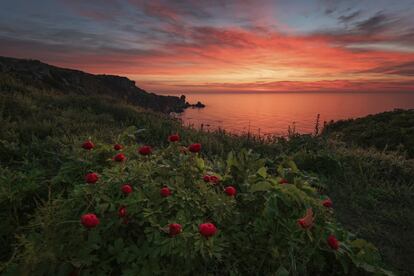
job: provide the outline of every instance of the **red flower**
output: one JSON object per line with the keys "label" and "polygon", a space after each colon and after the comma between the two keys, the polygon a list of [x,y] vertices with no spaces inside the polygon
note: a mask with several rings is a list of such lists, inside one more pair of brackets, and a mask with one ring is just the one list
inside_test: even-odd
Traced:
{"label": "red flower", "polygon": [[287,179],[283,178],[279,180],[279,184],[285,184],[289,183]]}
{"label": "red flower", "polygon": [[217,229],[215,225],[211,223],[204,223],[199,225],[199,230],[200,234],[204,236],[205,237],[210,237],[215,235],[217,231]]}
{"label": "red flower", "polygon": [[85,182],[90,183],[88,184],[93,184],[97,182],[99,179],[99,175],[96,173],[89,173],[85,175]]}
{"label": "red flower", "polygon": [[331,199],[329,198],[327,199],[326,199],[322,201],[322,205],[325,207],[330,208],[333,206],[333,203]]}
{"label": "red flower", "polygon": [[127,213],[126,207],[122,206],[121,206],[118,211],[118,213],[119,217],[124,218],[122,217],[126,217]]}
{"label": "red flower", "polygon": [[153,149],[149,146],[143,146],[139,148],[138,152],[142,155],[147,155],[151,154],[152,150]]}
{"label": "red flower", "polygon": [[204,183],[205,182],[210,182],[210,176],[208,175],[207,175],[203,176]]}
{"label": "red flower", "polygon": [[314,219],[313,215],[313,211],[312,208],[308,208],[306,211],[306,215],[302,218],[297,220],[300,227],[304,229],[308,229],[308,228],[312,227]]}
{"label": "red flower", "polygon": [[115,155],[113,159],[114,159],[114,161],[118,162],[122,162],[126,160],[126,158],[124,154],[123,153],[119,153]]}
{"label": "red flower", "polygon": [[115,144],[114,146],[114,150],[118,151],[122,149],[124,147],[120,144]]}
{"label": "red flower", "polygon": [[98,218],[95,214],[89,213],[81,216],[81,222],[83,226],[89,229],[92,228],[96,227],[99,223],[99,219]]}
{"label": "red flower", "polygon": [[226,187],[224,191],[225,191],[225,193],[229,196],[235,196],[237,192],[235,187],[231,186],[227,186],[229,187]]}
{"label": "red flower", "polygon": [[172,134],[174,135],[170,135],[168,138],[169,141],[172,142],[178,142],[180,140],[180,136],[177,134]]}
{"label": "red flower", "polygon": [[191,144],[188,148],[190,152],[196,153],[201,151],[201,144],[197,143],[193,144]]}
{"label": "red flower", "polygon": [[170,189],[167,187],[163,187],[160,191],[161,196],[163,197],[167,197],[171,195],[172,194]]}
{"label": "red flower", "polygon": [[171,223],[173,224],[169,224],[169,232],[170,236],[175,236],[181,233],[182,231],[182,227],[181,225],[176,223]]}
{"label": "red flower", "polygon": [[338,250],[340,242],[338,241],[334,235],[329,235],[327,239],[327,242],[332,249],[334,250]]}
{"label": "red flower", "polygon": [[92,141],[88,140],[86,141],[82,144],[82,148],[86,150],[90,150],[94,148],[95,146]]}
{"label": "red flower", "polygon": [[132,194],[133,189],[131,185],[127,184],[126,184],[121,187],[121,191],[126,195],[130,194],[131,192]]}
{"label": "red flower", "polygon": [[217,185],[220,181],[219,177],[213,175],[211,176],[210,177],[210,182],[216,185],[216,183]]}

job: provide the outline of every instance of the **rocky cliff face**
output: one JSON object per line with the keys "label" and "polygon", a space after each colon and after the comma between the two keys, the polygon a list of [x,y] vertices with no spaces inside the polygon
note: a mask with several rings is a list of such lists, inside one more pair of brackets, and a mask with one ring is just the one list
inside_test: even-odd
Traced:
{"label": "rocky cliff face", "polygon": [[95,75],[76,70],[60,68],[46,64],[36,60],[29,60],[4,57],[0,57],[0,74],[9,75],[25,84],[42,89],[51,89],[56,90],[62,93],[85,94],[102,95],[124,100],[135,105],[166,113],[171,112],[181,112],[186,107],[185,102],[182,98],[173,96],[161,96],[153,93],[149,93],[135,85],[135,82],[125,77],[110,75]]}

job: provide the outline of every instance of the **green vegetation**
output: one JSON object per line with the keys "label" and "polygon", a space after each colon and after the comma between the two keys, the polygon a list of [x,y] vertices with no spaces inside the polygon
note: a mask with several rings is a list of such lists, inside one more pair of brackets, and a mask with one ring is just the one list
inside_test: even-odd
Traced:
{"label": "green vegetation", "polygon": [[[18,238],[19,251],[11,264],[7,266],[6,273],[24,275],[66,275],[74,271],[87,275],[163,275],[178,271],[184,275],[244,275],[276,273],[280,275],[295,274],[365,274],[371,272],[390,274],[379,267],[380,257],[374,246],[350,234],[336,223],[329,208],[324,207],[318,193],[310,186],[317,180],[299,171],[291,160],[286,160],[279,165],[276,176],[267,173],[265,162],[256,155],[244,150],[236,154],[231,152],[226,160],[217,159],[210,162],[200,157],[197,153],[181,152],[181,146],[175,143],[164,149],[159,149],[147,156],[140,156],[137,152],[137,144],[134,136],[136,129],[130,128],[117,139],[124,145],[123,153],[127,159],[119,162],[110,158],[115,154],[112,145],[100,143],[92,150],[74,148],[71,154],[71,160],[64,163],[65,168],[48,183],[48,195],[36,209],[32,220],[27,224],[25,233]],[[100,173],[99,181],[87,185],[82,175],[96,170]],[[78,218],[86,213],[97,214],[99,222],[96,227],[96,217],[80,225]],[[206,183],[202,176],[207,174],[212,174],[221,180],[217,183]],[[224,187],[235,186],[239,194],[230,196],[224,193]],[[198,226],[204,223],[213,223],[218,230],[207,231]],[[313,210],[314,216],[310,213],[299,227],[297,220],[305,216],[306,210]],[[183,231],[168,230],[171,223],[179,223],[178,229]],[[132,188],[122,192],[123,183],[131,183]],[[286,178],[289,183],[279,184],[281,178]],[[336,240],[340,240],[339,249]]]}
{"label": "green vegetation", "polygon": [[[181,127],[180,123],[162,114],[131,105],[113,95],[81,94],[29,85],[9,74],[0,74],[0,118],[2,128],[0,134],[0,268],[12,274],[19,268],[31,275],[66,273],[75,267],[83,267],[82,274],[93,268],[118,275],[121,270],[146,273],[133,266],[160,271],[172,269],[200,274],[227,271],[249,275],[249,268],[266,274],[277,271],[281,275],[325,272],[330,275],[343,273],[347,267],[353,275],[377,269],[381,264],[374,247],[356,239],[348,230],[378,247],[387,268],[405,276],[413,273],[414,243],[414,208],[413,203],[414,163],[397,152],[391,153],[357,147],[358,143],[348,144],[338,138],[339,127],[318,137],[292,134],[288,139],[230,135],[222,131],[208,133]],[[175,144],[171,146],[166,137],[173,133],[180,133],[182,145],[198,142],[203,146],[201,155],[179,154]],[[315,226],[310,230],[300,229],[295,221],[304,215],[307,207],[313,207],[316,217]],[[102,221],[97,228],[85,231],[78,219],[86,212],[95,212]],[[207,220],[214,222],[218,227],[218,235],[208,239],[201,239],[197,225]],[[115,153],[111,146],[115,143],[124,143],[127,160],[124,167],[111,159]],[[172,239],[160,229],[174,222],[182,224],[183,232]],[[91,186],[84,183],[84,174],[90,170],[100,172],[102,182]],[[201,177],[209,171],[221,177],[219,187],[203,183]],[[154,147],[154,154],[148,159],[137,155],[136,148],[144,143]],[[124,226],[116,214],[120,204],[126,204],[131,221]],[[332,231],[341,242],[341,248],[336,252],[327,246],[326,237]],[[124,198],[119,191],[120,184],[129,181],[134,184],[134,193]],[[226,185],[234,185],[239,192],[233,200],[221,192]],[[165,199],[158,197],[161,185],[171,185],[172,196]],[[328,196],[333,200],[333,212],[321,207],[320,201]],[[94,141],[97,147],[91,151],[83,151],[80,146],[87,139]],[[277,183],[279,177],[286,177],[290,184],[284,186]],[[143,246],[148,249],[146,257],[135,249]],[[256,183],[264,183],[261,191],[253,191]],[[154,258],[155,263],[141,263],[148,257]],[[156,249],[149,246],[149,240],[158,245]],[[362,247],[367,254],[356,254]],[[195,266],[186,266],[187,260]],[[411,147],[405,143],[407,152]]]}
{"label": "green vegetation", "polygon": [[357,145],[365,148],[374,147],[380,150],[397,151],[401,153],[406,153],[409,158],[414,158],[414,110],[395,110],[391,112],[386,112],[361,118],[334,122],[327,124],[324,130],[324,133],[331,136],[335,136],[350,145]]}
{"label": "green vegetation", "polygon": [[[139,87],[135,86],[135,82],[128,79],[128,78],[110,75],[96,75],[90,74],[76,70],[61,68],[49,65],[36,60],[28,60],[3,57],[0,56],[0,72],[3,76],[7,76],[23,84],[40,89],[54,90],[62,94],[93,95],[101,97],[104,96],[114,97],[135,105],[166,113],[171,112],[180,112],[189,105],[185,100],[185,96],[180,97],[170,96],[162,96],[147,92]],[[7,91],[8,87],[3,87],[3,90]]]}

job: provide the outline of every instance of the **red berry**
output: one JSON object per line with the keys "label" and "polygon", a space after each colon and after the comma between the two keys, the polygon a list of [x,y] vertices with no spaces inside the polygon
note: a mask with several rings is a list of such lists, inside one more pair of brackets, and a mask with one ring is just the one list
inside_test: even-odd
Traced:
{"label": "red berry", "polygon": [[122,162],[126,160],[126,157],[123,153],[119,153],[115,155],[113,159],[114,159],[114,161],[118,162]]}
{"label": "red berry", "polygon": [[191,144],[188,149],[189,149],[190,152],[196,153],[201,151],[201,144],[197,143],[193,144]]}
{"label": "red berry", "polygon": [[82,148],[86,150],[90,150],[94,148],[95,146],[92,141],[88,140],[86,141],[82,144]]}
{"label": "red berry", "polygon": [[327,239],[327,242],[332,249],[334,250],[338,250],[340,242],[337,239],[334,235],[329,235]]}
{"label": "red berry", "polygon": [[99,179],[99,175],[98,174],[93,172],[94,173],[89,173],[85,175],[85,182],[88,182],[86,183],[92,184],[96,183]]}
{"label": "red berry", "polygon": [[114,150],[118,151],[122,149],[124,147],[120,144],[115,144],[114,146]]}
{"label": "red berry", "polygon": [[130,194],[131,192],[132,194],[133,189],[131,185],[127,184],[126,184],[121,187],[121,191],[126,195]]}
{"label": "red berry", "polygon": [[122,217],[126,217],[127,213],[126,207],[123,206],[119,208],[118,213],[119,217],[124,218]]}
{"label": "red berry", "polygon": [[147,155],[151,154],[152,150],[153,149],[149,146],[143,146],[139,148],[138,152],[142,155]]}
{"label": "red berry", "polygon": [[173,224],[169,224],[169,232],[170,236],[175,236],[181,233],[182,231],[182,227],[181,225],[176,223],[171,223]]}
{"label": "red berry", "polygon": [[210,237],[215,235],[217,231],[217,229],[215,225],[211,223],[204,223],[199,225],[199,230],[200,234],[204,236],[205,237]]}
{"label": "red berry", "polygon": [[180,140],[180,136],[177,134],[172,134],[174,135],[170,135],[168,138],[169,141],[172,142],[178,142]]}
{"label": "red berry", "polygon": [[100,222],[98,218],[95,214],[89,213],[81,216],[81,222],[83,226],[89,229],[92,228],[96,227],[99,223]]}
{"label": "red berry", "polygon": [[207,175],[203,176],[204,183],[205,182],[210,182],[210,176],[208,175]]}
{"label": "red berry", "polygon": [[171,192],[169,188],[167,187],[163,187],[160,191],[161,196],[163,197],[167,197],[171,195]]}
{"label": "red berry", "polygon": [[229,187],[226,187],[224,191],[225,191],[225,193],[229,196],[235,196],[237,192],[235,187],[231,186],[227,186]]}

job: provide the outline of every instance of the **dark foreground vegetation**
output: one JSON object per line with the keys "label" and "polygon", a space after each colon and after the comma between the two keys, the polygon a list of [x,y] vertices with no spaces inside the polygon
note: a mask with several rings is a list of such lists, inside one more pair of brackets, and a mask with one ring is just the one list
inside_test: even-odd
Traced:
{"label": "dark foreground vegetation", "polygon": [[[340,127],[331,127],[322,136],[299,135],[293,134],[288,139],[275,137],[264,139],[248,135],[236,136],[220,131],[209,133],[181,127],[180,123],[161,114],[134,106],[115,96],[61,92],[23,83],[13,75],[2,73],[0,77],[0,269],[6,275],[87,275],[91,274],[134,275],[163,274],[179,271],[183,274],[252,275],[256,273],[264,275],[343,275],[388,274],[387,269],[402,275],[413,275],[414,241],[413,235],[414,219],[413,190],[414,162],[399,151],[357,147],[358,143],[348,143],[338,138]],[[79,218],[86,213],[96,214],[100,223],[92,229],[94,219],[82,225]],[[218,230],[210,237],[198,227],[204,223],[213,223]],[[314,219],[311,228],[297,222],[303,218],[311,208]],[[100,177],[96,184],[86,184],[84,175],[96,171]],[[201,142],[201,153],[193,153],[180,147]],[[140,155],[136,149],[143,145],[149,145],[154,149],[150,155]],[[203,175],[213,175],[219,179],[218,183],[203,182]],[[86,139],[94,142],[94,148],[88,151],[80,146]],[[396,116],[407,116],[407,122],[413,118],[412,111],[396,111]],[[171,133],[179,133],[181,142],[169,142],[167,138]],[[129,181],[133,192],[128,195],[120,188]],[[125,154],[126,160],[118,162],[112,158],[119,153]],[[233,186],[238,194],[225,194],[224,188]],[[333,208],[322,206],[328,197],[333,200]],[[112,149],[115,143],[123,144],[123,149],[119,151]],[[180,224],[180,231],[171,229],[170,224]],[[345,132],[351,132],[353,122],[349,122]],[[331,235],[339,241],[339,249],[332,239]]]}

